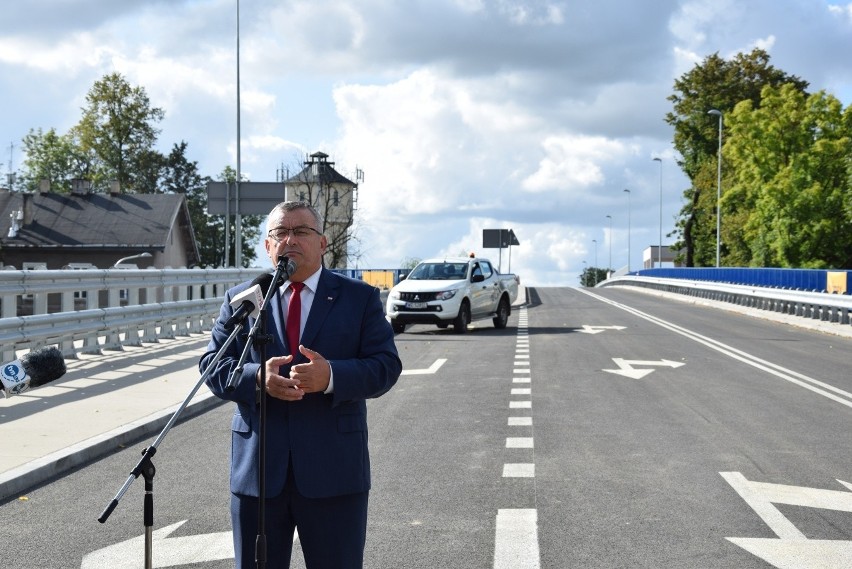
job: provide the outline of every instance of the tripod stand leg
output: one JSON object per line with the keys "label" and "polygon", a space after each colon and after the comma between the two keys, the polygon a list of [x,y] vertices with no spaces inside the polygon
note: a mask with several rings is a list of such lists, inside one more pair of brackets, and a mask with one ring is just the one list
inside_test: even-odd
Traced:
{"label": "tripod stand leg", "polygon": [[141,472],[145,482],[144,489],[145,489],[143,511],[143,521],[145,528],[145,569],[152,569],[153,565],[153,549],[152,547],[154,518],[153,493],[153,481],[156,470],[148,455],[147,454],[141,466]]}

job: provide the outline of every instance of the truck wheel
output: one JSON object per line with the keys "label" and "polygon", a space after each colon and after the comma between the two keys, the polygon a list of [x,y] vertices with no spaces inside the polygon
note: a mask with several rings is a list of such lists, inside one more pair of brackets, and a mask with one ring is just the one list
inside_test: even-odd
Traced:
{"label": "truck wheel", "polygon": [[392,328],[394,333],[396,334],[400,334],[404,332],[407,324],[395,322],[392,322]]}
{"label": "truck wheel", "polygon": [[500,300],[497,311],[497,315],[492,319],[495,328],[500,329],[506,328],[510,313],[510,307],[507,299],[504,295]]}
{"label": "truck wheel", "polygon": [[469,303],[465,299],[460,307],[458,316],[453,321],[454,330],[456,333],[463,334],[466,332],[471,319]]}

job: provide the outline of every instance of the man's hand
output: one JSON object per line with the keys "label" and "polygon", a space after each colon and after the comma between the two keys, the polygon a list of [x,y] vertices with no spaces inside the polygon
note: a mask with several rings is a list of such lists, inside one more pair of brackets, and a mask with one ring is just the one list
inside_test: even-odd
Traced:
{"label": "man's hand", "polygon": [[295,381],[300,389],[305,393],[322,393],[328,388],[330,380],[330,363],[318,353],[305,347],[300,344],[299,349],[302,354],[308,358],[309,362],[295,365],[290,369],[290,379]]}
{"label": "man's hand", "polygon": [[[292,361],[292,355],[269,358],[266,363],[266,389],[268,394],[273,397],[287,401],[294,401],[301,400],[306,392],[299,385],[299,381],[279,374],[280,367],[285,365]],[[258,384],[260,379],[258,371]]]}

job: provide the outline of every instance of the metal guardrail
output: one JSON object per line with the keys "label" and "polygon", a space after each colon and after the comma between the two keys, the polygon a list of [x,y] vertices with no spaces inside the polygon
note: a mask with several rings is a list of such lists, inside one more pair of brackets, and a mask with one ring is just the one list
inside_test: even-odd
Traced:
{"label": "metal guardrail", "polygon": [[228,288],[257,276],[263,269],[190,269],[140,270],[112,269],[0,271],[0,343],[3,361],[16,360],[16,353],[45,345],[57,345],[66,357],[73,357],[77,354],[134,345],[211,329]]}
{"label": "metal guardrail", "polygon": [[635,286],[735,304],[741,306],[770,311],[844,325],[850,325],[850,311],[852,311],[852,296],[825,293],[743,285],[738,285],[705,281],[669,278],[654,278],[642,276],[621,276],[598,283],[598,287],[615,286]]}
{"label": "metal guardrail", "polygon": [[[45,345],[57,345],[66,357],[73,357],[80,353],[94,352],[211,330],[227,289],[258,275],[263,268],[244,269],[190,269],[140,270],[112,269],[0,271],[0,356],[4,362],[16,359],[17,353]],[[638,286],[846,325],[851,325],[852,296],[674,278],[657,278],[646,276],[618,276],[603,282],[597,286]]]}

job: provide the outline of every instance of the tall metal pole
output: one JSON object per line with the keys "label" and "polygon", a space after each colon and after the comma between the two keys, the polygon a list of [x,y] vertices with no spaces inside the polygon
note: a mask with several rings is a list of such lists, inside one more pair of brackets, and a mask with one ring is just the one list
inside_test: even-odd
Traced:
{"label": "tall metal pole", "polygon": [[231,194],[230,181],[226,180],[225,185],[226,192],[225,197],[225,247],[223,263],[224,268],[230,267],[230,198]]}
{"label": "tall metal pole", "polygon": [[595,257],[594,255],[595,263],[595,264],[596,269],[598,265],[597,248],[597,240],[593,238]]}
{"label": "tall metal pole", "polygon": [[238,269],[242,267],[242,254],[241,250],[242,240],[240,206],[241,155],[241,129],[240,118],[241,114],[240,93],[240,23],[239,15],[240,11],[240,5],[239,0],[237,0],[237,15],[236,19],[237,25],[236,56],[236,90],[237,112],[236,167],[235,198],[235,265]]}
{"label": "tall metal pole", "polygon": [[595,261],[594,265],[593,282],[593,286],[597,284],[598,267],[597,246],[597,240],[593,238],[594,248],[594,257]]}
{"label": "tall metal pole", "polygon": [[662,267],[662,221],[662,208],[663,200],[662,177],[662,159],[658,157],[652,159],[660,163],[660,197],[659,220],[659,239],[658,258],[657,267],[660,268]]}
{"label": "tall metal pole", "polygon": [[630,226],[631,222],[630,193],[631,193],[629,189],[624,189],[628,196],[628,244],[627,267],[627,272],[630,273],[630,261],[631,245],[630,241],[631,237],[631,228]]}
{"label": "tall metal pole", "polygon": [[608,269],[608,273],[612,271],[612,215],[605,215],[610,221],[609,234],[608,238],[609,246],[609,254]]}
{"label": "tall metal pole", "polygon": [[721,228],[721,180],[722,158],[722,143],[723,121],[723,115],[721,111],[713,109],[707,112],[709,114],[719,116],[718,137],[717,174],[717,212],[716,243],[716,268],[720,267],[720,250]]}

